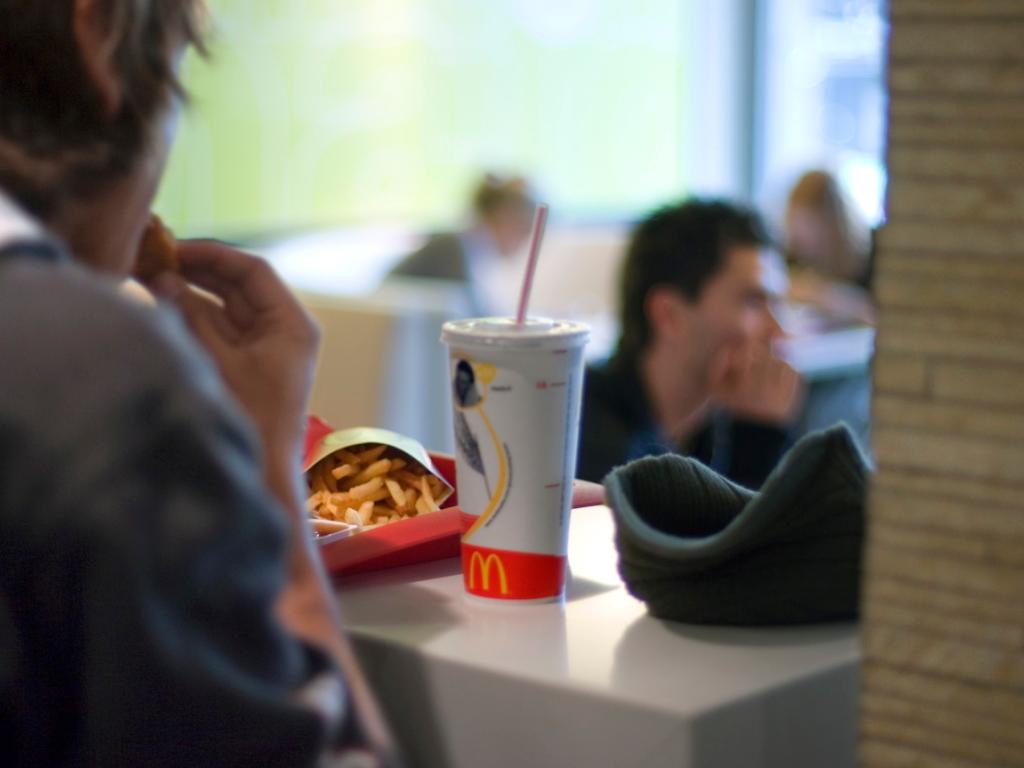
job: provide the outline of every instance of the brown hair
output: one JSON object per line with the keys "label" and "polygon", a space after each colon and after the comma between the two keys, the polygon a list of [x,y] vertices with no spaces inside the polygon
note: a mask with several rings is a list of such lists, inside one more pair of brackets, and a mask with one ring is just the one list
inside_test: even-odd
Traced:
{"label": "brown hair", "polygon": [[786,253],[789,259],[799,264],[816,267],[830,277],[856,281],[861,279],[867,267],[870,245],[870,232],[865,222],[860,219],[838,182],[830,173],[822,170],[812,170],[803,174],[792,189],[786,207],[785,222],[786,240],[785,246],[788,252],[793,246],[789,241],[793,218],[797,210],[805,210],[816,216],[826,228],[827,234],[826,252],[816,254]]}
{"label": "brown hair", "polygon": [[46,219],[68,198],[84,196],[114,175],[130,170],[145,148],[157,115],[173,96],[183,94],[173,70],[173,56],[179,43],[197,45],[201,50],[205,9],[202,0],[98,0],[108,26],[114,64],[123,85],[123,104],[114,119],[105,114],[102,100],[86,71],[74,32],[74,0],[0,0],[0,116],[0,186],[34,214]]}
{"label": "brown hair", "polygon": [[532,193],[525,178],[518,176],[505,177],[492,173],[487,173],[477,186],[473,196],[473,211],[479,218],[485,218],[499,209],[505,207],[519,207],[528,212],[534,204]]}

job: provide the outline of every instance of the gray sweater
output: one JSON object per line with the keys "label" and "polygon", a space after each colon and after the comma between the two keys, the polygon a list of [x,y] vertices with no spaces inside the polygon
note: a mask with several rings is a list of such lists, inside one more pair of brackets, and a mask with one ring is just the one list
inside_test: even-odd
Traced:
{"label": "gray sweater", "polygon": [[[261,478],[259,450],[254,431],[224,390],[212,365],[174,317],[122,299],[113,283],[76,266],[23,222],[4,228],[0,219],[0,764],[23,766],[86,765],[118,766],[313,765],[339,736],[338,722],[321,715],[322,706],[344,711],[341,684],[325,656],[286,633],[275,617],[274,605],[286,575],[286,526]],[[317,696],[333,690],[334,704]]]}

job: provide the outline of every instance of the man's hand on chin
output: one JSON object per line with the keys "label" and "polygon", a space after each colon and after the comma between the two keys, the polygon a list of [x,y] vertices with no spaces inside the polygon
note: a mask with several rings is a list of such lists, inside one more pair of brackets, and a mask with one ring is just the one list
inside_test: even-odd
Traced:
{"label": "man's hand on chin", "polygon": [[773,354],[768,346],[751,341],[721,349],[713,363],[711,371],[711,398],[714,403],[742,419],[777,425],[786,425],[793,421],[803,400],[804,388],[800,374],[785,361]]}

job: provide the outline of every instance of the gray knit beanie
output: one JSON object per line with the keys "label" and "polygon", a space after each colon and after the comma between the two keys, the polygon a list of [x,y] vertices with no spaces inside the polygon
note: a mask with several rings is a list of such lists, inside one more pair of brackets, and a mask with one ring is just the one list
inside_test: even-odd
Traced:
{"label": "gray knit beanie", "polygon": [[620,572],[631,594],[646,602],[652,616],[695,624],[778,625],[854,619],[858,613],[868,465],[845,424],[805,436],[791,449],[757,494],[733,483],[693,459],[672,455],[644,458],[613,470],[603,481],[616,522]]}

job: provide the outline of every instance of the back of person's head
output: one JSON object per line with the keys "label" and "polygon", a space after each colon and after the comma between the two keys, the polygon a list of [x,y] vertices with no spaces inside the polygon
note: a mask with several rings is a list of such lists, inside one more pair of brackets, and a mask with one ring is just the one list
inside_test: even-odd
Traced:
{"label": "back of person's head", "polygon": [[509,257],[517,252],[528,237],[535,204],[534,195],[527,180],[520,176],[505,176],[489,173],[482,178],[473,195],[473,214],[476,224],[488,232],[498,253]]}
{"label": "back of person's head", "polygon": [[648,346],[652,336],[646,309],[646,300],[652,288],[663,286],[673,289],[691,303],[699,302],[704,286],[723,268],[730,249],[737,247],[761,247],[769,244],[770,240],[759,215],[751,209],[725,201],[693,199],[661,208],[642,221],[634,230],[627,250],[620,277],[620,335],[618,355],[628,360],[634,358]]}
{"label": "back of person's head", "polygon": [[[93,12],[99,15],[93,28],[106,30],[106,37],[97,48],[106,54],[102,63],[88,62],[81,45],[81,3],[74,0],[0,0],[0,135],[0,185],[30,211],[45,219],[56,215],[66,198],[84,197],[119,174],[127,172],[140,157],[155,126],[157,114],[182,91],[174,73],[174,56],[182,44],[201,44],[203,0],[96,0]],[[112,113],[106,96],[101,92],[91,67],[106,67],[119,86],[120,106]]]}
{"label": "back of person's head", "polygon": [[480,219],[486,219],[502,209],[514,209],[518,211],[525,211],[528,215],[534,204],[533,193],[528,182],[524,177],[512,175],[507,176],[489,172],[485,174],[477,184],[472,197],[472,209],[475,216]]}
{"label": "back of person's head", "polygon": [[870,248],[870,231],[836,178],[827,171],[815,169],[804,173],[793,186],[787,201],[784,222],[784,245],[787,256],[795,264],[815,269],[827,277],[843,280],[859,280],[865,268]]}

